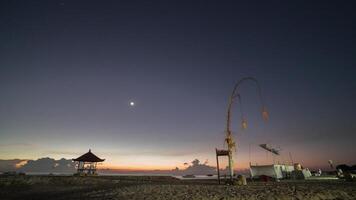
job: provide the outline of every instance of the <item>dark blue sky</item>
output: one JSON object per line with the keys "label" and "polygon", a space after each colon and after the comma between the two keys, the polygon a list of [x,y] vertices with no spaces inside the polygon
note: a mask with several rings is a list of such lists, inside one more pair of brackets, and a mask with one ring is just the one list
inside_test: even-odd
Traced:
{"label": "dark blue sky", "polygon": [[[296,160],[308,166],[325,166],[329,158],[341,163],[355,163],[356,119],[356,48],[355,5],[350,1],[291,2],[281,1],[266,2],[176,1],[8,1],[4,0],[0,4],[0,158],[73,157],[90,148],[107,158],[108,165],[122,167],[137,165],[144,167],[172,167],[197,157],[203,160],[208,157],[214,165],[214,147],[222,147],[224,136],[225,115],[228,97],[236,81],[246,76],[254,76],[259,80],[265,101],[270,112],[270,121],[266,124],[261,121],[259,104],[253,83],[242,86],[243,107],[249,124],[248,130],[240,132],[238,109],[234,110],[233,124],[239,146],[236,167],[245,167],[249,161],[248,146],[266,142],[281,146],[285,154],[292,152]],[[257,154],[260,150],[255,146],[253,162],[265,162],[267,158]],[[130,101],[137,102],[134,108],[127,106]]]}

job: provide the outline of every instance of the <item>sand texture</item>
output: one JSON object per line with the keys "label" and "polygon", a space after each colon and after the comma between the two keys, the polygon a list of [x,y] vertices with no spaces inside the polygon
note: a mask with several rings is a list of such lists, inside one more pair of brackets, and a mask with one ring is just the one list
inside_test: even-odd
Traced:
{"label": "sand texture", "polygon": [[356,183],[345,182],[340,180],[326,181],[294,181],[270,182],[266,183],[262,182],[249,182],[247,186],[239,186],[217,185],[216,181],[210,180],[201,181],[197,180],[187,181],[183,181],[170,177],[79,177],[35,176],[0,177],[0,200],[13,199],[56,199],[60,200],[81,199],[150,199],[154,200],[165,199],[247,199],[279,199],[283,200],[300,199],[310,199],[314,200],[323,199],[356,199]]}

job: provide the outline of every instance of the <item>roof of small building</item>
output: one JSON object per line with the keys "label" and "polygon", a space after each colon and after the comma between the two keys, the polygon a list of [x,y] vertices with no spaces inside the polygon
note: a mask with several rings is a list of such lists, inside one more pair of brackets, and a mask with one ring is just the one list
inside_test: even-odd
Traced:
{"label": "roof of small building", "polygon": [[81,156],[75,159],[72,160],[75,161],[90,162],[102,162],[106,159],[102,159],[93,154],[89,148],[89,151]]}

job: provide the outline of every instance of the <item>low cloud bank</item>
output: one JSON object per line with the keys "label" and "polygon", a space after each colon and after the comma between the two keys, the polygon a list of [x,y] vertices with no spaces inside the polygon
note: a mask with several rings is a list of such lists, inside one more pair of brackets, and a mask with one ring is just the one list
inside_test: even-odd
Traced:
{"label": "low cloud bank", "polygon": [[25,172],[46,173],[70,173],[75,172],[75,163],[71,160],[65,159],[63,158],[59,160],[56,160],[52,158],[41,158],[37,160],[24,160],[15,159],[13,160],[0,160],[0,172],[13,171]]}
{"label": "low cloud bank", "polygon": [[14,160],[0,160],[0,172],[12,171],[16,171],[17,167],[18,166],[22,163],[27,161],[26,160],[16,159],[12,159]]}
{"label": "low cloud bank", "polygon": [[[214,167],[207,165],[208,161],[206,161],[203,163],[200,162],[200,160],[196,159],[192,161],[190,166],[189,166],[185,169],[181,170],[178,168],[177,167],[174,171],[173,169],[174,174],[179,175],[184,175],[189,174],[200,175],[217,174],[216,167]],[[186,165],[188,165],[188,163],[183,163]]]}
{"label": "low cloud bank", "polygon": [[[191,175],[189,174],[196,175],[216,175],[217,173],[217,168],[212,166],[208,165],[208,160],[207,160],[203,163],[200,162],[200,160],[196,159],[191,162],[191,165],[187,164],[189,163],[184,163],[185,166],[189,166],[187,168],[183,169],[182,170],[177,167],[176,169],[172,170],[173,174],[176,175]],[[234,173],[237,174],[242,174],[246,175],[250,173],[250,170],[248,169],[241,169],[239,170],[234,170]],[[227,175],[229,174],[229,170],[227,165],[225,169],[220,169],[220,175],[222,176]]]}
{"label": "low cloud bank", "polygon": [[[9,160],[0,160],[0,172],[4,172],[13,171],[29,173],[76,173],[75,164],[72,160],[63,158],[59,160],[48,158],[42,158],[35,160],[23,160],[19,159]],[[217,174],[216,167],[208,165],[208,160],[203,163],[196,159],[189,163],[183,163],[186,167],[183,169],[176,168],[172,170],[137,170],[103,169],[99,169],[99,173],[104,174],[156,174],[179,175],[187,175],[189,174],[200,175]],[[224,169],[220,171],[222,175],[228,173],[228,169]]]}

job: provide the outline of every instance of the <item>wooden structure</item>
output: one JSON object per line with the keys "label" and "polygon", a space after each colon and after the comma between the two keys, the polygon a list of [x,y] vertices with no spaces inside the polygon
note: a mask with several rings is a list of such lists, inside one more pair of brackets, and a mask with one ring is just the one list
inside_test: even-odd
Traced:
{"label": "wooden structure", "polygon": [[93,154],[89,148],[89,151],[83,155],[75,159],[72,160],[78,163],[76,164],[77,170],[77,174],[80,175],[97,175],[96,170],[97,164],[98,162],[102,162],[106,159],[102,159]]}
{"label": "wooden structure", "polygon": [[230,161],[229,150],[220,150],[216,149],[216,155],[217,165],[218,181],[219,185],[220,183],[220,175],[219,160],[219,156],[228,156],[229,160],[230,163]]}

